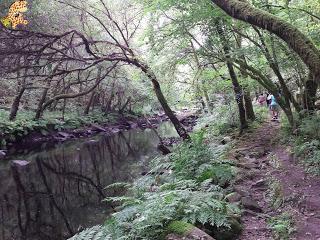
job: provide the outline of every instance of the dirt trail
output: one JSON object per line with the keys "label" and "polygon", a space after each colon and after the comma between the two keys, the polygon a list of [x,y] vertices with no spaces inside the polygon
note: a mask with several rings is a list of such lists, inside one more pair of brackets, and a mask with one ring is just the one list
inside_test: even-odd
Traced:
{"label": "dirt trail", "polygon": [[[281,214],[281,212],[289,212],[294,216],[295,226],[296,230],[290,239],[299,240],[320,240],[320,177],[316,177],[306,174],[303,168],[299,166],[293,155],[289,153],[288,148],[279,141],[280,124],[275,122],[267,122],[253,132],[250,132],[241,137],[235,147],[231,152],[231,155],[238,164],[238,168],[242,169],[235,181],[235,189],[241,199],[242,204],[245,208],[242,218],[242,222],[244,226],[244,231],[238,240],[270,240],[275,239],[267,225],[267,221],[270,217]],[[281,199],[282,205],[279,207],[270,207],[272,199],[268,193],[270,186],[270,179],[277,180],[280,184],[277,199]]]}

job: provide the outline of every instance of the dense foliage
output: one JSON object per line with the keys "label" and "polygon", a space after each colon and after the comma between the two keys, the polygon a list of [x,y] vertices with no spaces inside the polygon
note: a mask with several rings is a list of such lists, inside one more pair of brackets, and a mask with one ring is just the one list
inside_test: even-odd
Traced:
{"label": "dense foliage", "polygon": [[236,171],[232,163],[226,159],[224,155],[229,146],[216,144],[209,146],[204,143],[209,135],[202,130],[193,134],[191,142],[179,144],[169,157],[159,157],[153,160],[149,174],[136,180],[132,185],[122,184],[115,184],[107,188],[128,188],[127,196],[113,197],[105,199],[117,204],[117,211],[108,219],[103,227],[96,227],[84,231],[70,239],[88,239],[88,236],[104,239],[163,239],[174,227],[170,224],[174,222],[187,223],[199,226],[206,226],[219,240],[223,235],[223,231],[240,231],[240,226],[237,220],[240,212],[237,206],[229,203],[224,198],[231,189],[227,188],[231,182]]}

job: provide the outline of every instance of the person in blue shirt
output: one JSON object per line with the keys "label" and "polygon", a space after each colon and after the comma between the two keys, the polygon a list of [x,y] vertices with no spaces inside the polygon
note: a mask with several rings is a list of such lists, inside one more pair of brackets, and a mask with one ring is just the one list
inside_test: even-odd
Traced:
{"label": "person in blue shirt", "polygon": [[279,104],[278,104],[274,95],[271,95],[271,99],[270,108],[272,112],[272,120],[277,120],[279,116]]}

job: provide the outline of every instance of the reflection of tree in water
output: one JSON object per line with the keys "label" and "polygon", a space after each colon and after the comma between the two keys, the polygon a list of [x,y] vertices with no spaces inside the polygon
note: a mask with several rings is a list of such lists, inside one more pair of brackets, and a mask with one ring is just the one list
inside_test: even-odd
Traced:
{"label": "reflection of tree in water", "polygon": [[0,240],[15,239],[30,239],[34,240],[41,239],[64,239],[76,232],[81,224],[86,223],[93,225],[101,222],[105,219],[106,211],[112,211],[102,200],[107,196],[104,187],[114,182],[121,181],[130,181],[132,177],[128,171],[128,166],[146,156],[154,154],[158,139],[156,135],[150,131],[139,133],[135,130],[110,137],[101,136],[98,141],[94,140],[83,143],[79,146],[76,142],[71,146],[63,145],[51,151],[30,156],[31,163],[24,167],[12,164],[8,169],[0,170],[0,178],[2,185],[0,191]]}

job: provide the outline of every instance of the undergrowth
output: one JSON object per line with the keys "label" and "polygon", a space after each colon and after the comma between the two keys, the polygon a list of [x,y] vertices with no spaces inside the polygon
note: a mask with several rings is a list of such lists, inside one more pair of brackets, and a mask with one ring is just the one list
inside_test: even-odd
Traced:
{"label": "undergrowth", "polygon": [[284,199],[284,194],[282,185],[279,180],[276,179],[271,177],[269,181],[269,188],[267,194],[268,192],[269,202],[270,206],[274,209],[278,209],[283,205]]}
{"label": "undergrowth", "polygon": [[80,116],[76,114],[66,113],[64,119],[61,119],[61,113],[57,112],[51,112],[44,115],[42,119],[36,120],[34,118],[34,114],[30,112],[26,111],[21,111],[17,116],[16,121],[9,121],[8,111],[0,110],[0,146],[4,147],[8,142],[13,142],[20,138],[25,136],[33,132],[39,132],[43,135],[47,135],[51,131],[57,131],[74,129],[94,123],[98,123],[113,122],[116,118],[116,116],[111,114],[107,116],[101,112],[95,112],[91,114],[84,116]]}
{"label": "undergrowth", "polygon": [[289,138],[293,144],[294,150],[295,155],[299,158],[306,168],[308,172],[318,175],[320,175],[320,124],[319,126],[320,119],[320,115],[311,115],[304,118],[299,122],[298,128],[294,136],[290,130],[291,130],[285,121],[283,125],[284,133],[286,134],[286,138]]}
{"label": "undergrowth", "polygon": [[231,132],[235,129],[240,125],[237,109],[235,104],[230,103],[227,105],[220,105],[214,109],[212,114],[208,115],[205,115],[199,118],[198,121],[197,128],[200,129],[207,128],[209,132],[213,135],[218,136],[226,134]]}
{"label": "undergrowth", "polygon": [[285,212],[280,215],[270,218],[268,222],[268,225],[271,229],[276,240],[289,240],[292,233],[295,231],[293,218],[291,214],[287,212]]}
{"label": "undergrowth", "polygon": [[119,186],[127,186],[127,192],[126,196],[111,197],[104,200],[116,205],[116,212],[110,216],[103,226],[99,226],[82,232],[71,238],[72,240],[89,239],[121,239],[125,240],[142,239],[164,239],[167,234],[173,231],[182,233],[194,226],[204,228],[213,235],[217,240],[221,239],[219,232],[232,232],[235,225],[240,226],[237,220],[241,214],[237,206],[226,202],[224,196],[228,193],[227,186],[234,176],[235,172],[231,162],[225,159],[224,154],[229,145],[211,145],[207,143],[208,134],[201,130],[192,135],[192,141],[183,143],[175,147],[171,155],[154,159],[151,164],[149,174],[138,179],[131,185],[117,184],[108,187],[108,189]]}

